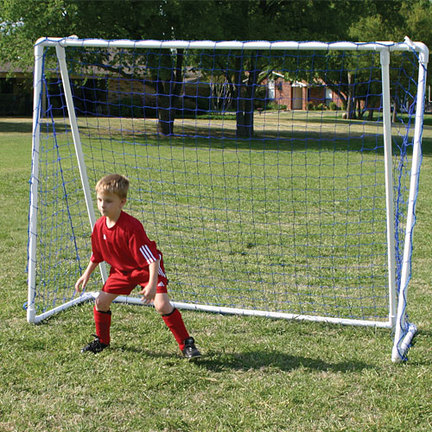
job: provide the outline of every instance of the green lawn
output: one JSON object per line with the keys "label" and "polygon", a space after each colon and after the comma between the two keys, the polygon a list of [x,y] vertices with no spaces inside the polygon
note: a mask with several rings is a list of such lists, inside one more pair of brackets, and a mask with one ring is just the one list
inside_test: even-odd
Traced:
{"label": "green lawn", "polygon": [[[382,149],[377,146],[377,134],[381,134],[380,124],[342,123],[338,114],[300,113],[295,115],[270,113],[256,116],[256,139],[238,140],[234,138],[235,121],[188,119],[177,122],[176,131],[181,135],[186,129],[189,135],[168,140],[155,136],[155,120],[103,118],[80,119],[80,130],[90,187],[106,172],[123,172],[130,178],[132,185],[126,209],[142,220],[151,238],[155,238],[166,256],[165,265],[171,280],[170,291],[175,300],[215,306],[268,310],[272,312],[345,318],[388,322],[384,167]],[[71,298],[75,281],[87,263],[90,251],[89,229],[74,150],[67,128],[56,122],[55,140],[51,134],[51,127],[43,128],[40,153],[40,181],[38,262],[48,263],[46,272],[38,272],[37,285],[42,287],[44,305],[59,297]],[[38,312],[42,309],[42,302],[36,301]],[[93,278],[97,291],[101,282]]]}
{"label": "green lawn", "polygon": [[[432,336],[430,317],[432,302],[430,298],[432,245],[430,239],[432,195],[432,126],[427,126],[424,133],[424,153],[414,238],[413,274],[409,292],[408,310],[410,318],[419,328],[415,346],[409,351],[409,362],[394,365],[390,360],[392,341],[390,331],[332,325],[209,314],[183,311],[184,319],[204,355],[198,363],[189,363],[180,357],[173,339],[155,312],[151,309],[121,305],[113,305],[112,347],[97,356],[81,355],[79,351],[94,329],[90,303],[75,307],[38,326],[27,324],[23,305],[27,296],[26,275],[28,206],[31,151],[31,119],[0,119],[0,190],[2,201],[1,211],[0,248],[2,259],[0,277],[2,291],[0,309],[0,431],[219,431],[377,431],[429,431],[432,427],[431,373],[432,357]],[[214,194],[214,199],[221,200],[223,196]],[[264,157],[259,151],[254,157]]]}

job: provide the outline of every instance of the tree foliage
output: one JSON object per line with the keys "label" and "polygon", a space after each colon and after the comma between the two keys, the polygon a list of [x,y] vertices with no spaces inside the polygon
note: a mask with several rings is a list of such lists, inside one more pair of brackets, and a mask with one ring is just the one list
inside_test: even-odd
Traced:
{"label": "tree foliage", "polygon": [[[0,61],[31,71],[33,59],[32,45],[40,36],[61,36],[76,35],[80,38],[133,39],[146,39],[269,40],[321,40],[326,41],[349,40],[402,40],[407,33],[412,39],[422,40],[426,43],[432,42],[430,31],[432,22],[431,3],[425,0],[369,0],[359,1],[337,0],[303,0],[297,1],[275,0],[209,0],[203,1],[181,0],[101,0],[96,2],[79,0],[2,0],[0,12]],[[237,101],[237,130],[240,135],[253,134],[253,103],[247,102],[253,99],[256,85],[276,65],[262,64],[256,52],[233,59],[237,72],[229,75],[227,67],[223,79],[231,86],[233,99]],[[182,51],[172,53],[166,80],[161,81],[157,90],[161,95],[161,106],[175,104],[176,92],[171,100],[167,99],[171,79],[182,80]],[[173,113],[166,110],[166,119],[159,119],[166,133],[172,133]]]}

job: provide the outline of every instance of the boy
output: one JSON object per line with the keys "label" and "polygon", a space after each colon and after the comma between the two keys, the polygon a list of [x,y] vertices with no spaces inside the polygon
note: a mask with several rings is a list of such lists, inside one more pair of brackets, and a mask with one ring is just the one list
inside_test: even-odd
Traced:
{"label": "boy", "polygon": [[95,302],[94,311],[94,318],[96,330],[95,339],[83,348],[80,352],[92,352],[96,354],[110,345],[110,334],[111,316],[110,305],[118,295],[128,295],[137,285],[141,286],[142,301],[148,304],[154,301],[154,307],[161,315],[164,321],[174,336],[184,356],[188,359],[200,357],[200,353],[186,329],[180,312],[171,305],[167,292],[168,279],[165,274],[162,253],[158,250],[155,242],[149,239],[140,221],[136,219],[122,210],[126,202],[129,185],[129,181],[126,177],[116,174],[111,174],[100,179],[96,185],[97,205],[102,217],[98,219],[93,229],[91,241],[92,245],[92,255],[87,268],[81,277],[76,282],[74,289],[78,292],[85,288],[92,273],[100,262],[104,261],[111,265],[110,274]]}

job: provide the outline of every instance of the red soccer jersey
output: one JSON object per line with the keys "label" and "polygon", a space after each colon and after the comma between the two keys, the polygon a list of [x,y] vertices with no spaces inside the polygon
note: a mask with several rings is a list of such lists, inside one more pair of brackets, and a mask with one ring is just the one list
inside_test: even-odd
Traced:
{"label": "red soccer jersey", "polygon": [[91,262],[98,263],[104,261],[120,272],[130,272],[137,269],[145,268],[150,264],[162,258],[162,253],[158,250],[155,242],[149,239],[140,221],[128,214],[122,211],[120,216],[116,223],[113,227],[108,228],[106,224],[106,219],[104,216],[98,219],[94,227],[91,238],[92,242],[92,253]]}

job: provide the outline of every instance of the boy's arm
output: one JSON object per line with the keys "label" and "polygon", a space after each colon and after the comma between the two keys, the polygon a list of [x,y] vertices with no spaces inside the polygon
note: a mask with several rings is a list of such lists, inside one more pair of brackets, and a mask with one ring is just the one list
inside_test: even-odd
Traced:
{"label": "boy's arm", "polygon": [[142,295],[142,302],[149,303],[154,300],[156,294],[160,259],[149,264],[149,280],[145,287],[138,293]]}
{"label": "boy's arm", "polygon": [[90,261],[87,268],[82,275],[77,281],[75,285],[75,291],[78,292],[85,288],[92,273],[98,265],[99,264],[92,261]]}

